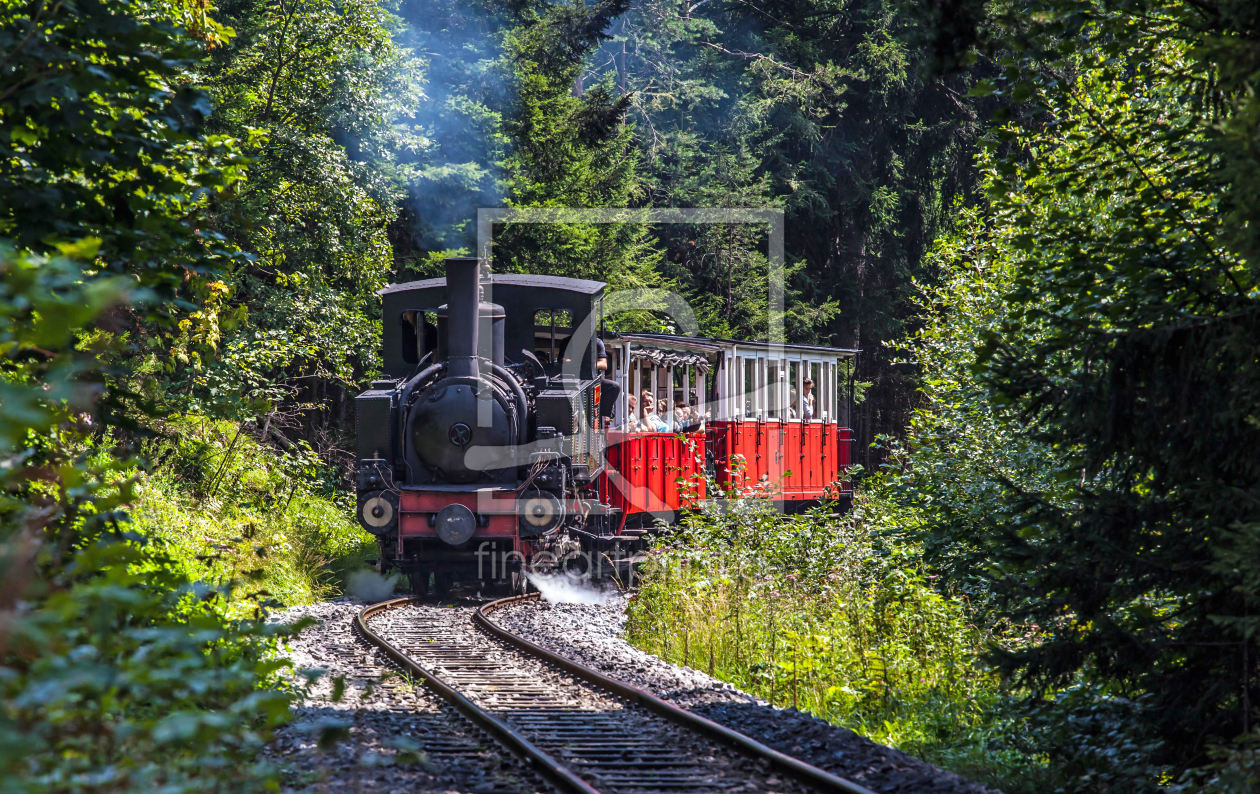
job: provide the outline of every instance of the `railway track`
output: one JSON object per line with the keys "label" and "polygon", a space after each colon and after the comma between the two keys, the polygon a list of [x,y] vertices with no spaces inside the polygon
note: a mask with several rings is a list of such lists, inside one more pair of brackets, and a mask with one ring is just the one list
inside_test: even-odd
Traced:
{"label": "railway track", "polygon": [[424,605],[415,598],[401,598],[365,608],[357,617],[357,629],[367,639],[565,794],[648,794],[652,792],[802,794],[806,792],[873,794],[868,789],[776,751],[738,733],[544,649],[504,629],[490,617],[494,610],[536,595],[503,599],[475,609]]}

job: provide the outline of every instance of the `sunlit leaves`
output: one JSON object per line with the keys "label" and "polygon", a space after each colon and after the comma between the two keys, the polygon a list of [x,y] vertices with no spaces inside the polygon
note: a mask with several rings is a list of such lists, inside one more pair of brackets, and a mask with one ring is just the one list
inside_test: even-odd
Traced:
{"label": "sunlit leaves", "polygon": [[[0,13],[0,133],[0,233],[22,247],[48,253],[57,245],[90,236],[100,239],[101,264],[119,273],[132,272],[167,299],[173,298],[187,272],[209,272],[223,265],[232,253],[211,236],[196,234],[205,200],[239,181],[242,163],[232,140],[199,135],[210,107],[205,94],[184,85],[184,74],[202,51],[201,43],[181,36],[168,14],[173,7],[111,0],[82,0],[55,4],[7,4]],[[209,22],[203,33],[212,40],[222,32]]]}
{"label": "sunlit leaves", "polygon": [[215,229],[251,255],[253,262],[232,272],[221,300],[228,321],[171,336],[171,399],[180,409],[247,416],[266,412],[297,395],[302,387],[331,381],[350,388],[378,365],[377,291],[390,280],[395,262],[386,230],[396,213],[401,168],[394,153],[419,144],[394,124],[421,103],[421,63],[392,41],[393,19],[381,4],[370,0],[295,0],[280,3],[236,2],[223,4],[222,15],[238,34],[226,46],[216,49],[202,69],[217,104],[210,126],[242,139],[251,163],[246,184],[218,206]]}

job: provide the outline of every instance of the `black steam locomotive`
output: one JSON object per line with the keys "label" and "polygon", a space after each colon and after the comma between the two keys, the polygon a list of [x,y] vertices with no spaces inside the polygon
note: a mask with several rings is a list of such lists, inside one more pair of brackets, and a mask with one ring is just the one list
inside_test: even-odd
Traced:
{"label": "black steam locomotive", "polygon": [[407,573],[416,592],[424,592],[431,580],[441,593],[456,581],[523,590],[522,565],[543,555],[557,565],[586,564],[579,552],[599,550],[600,538],[609,539],[611,510],[597,496],[597,426],[602,384],[595,366],[597,326],[604,283],[535,275],[487,274],[475,257],[446,259],[446,278],[392,285],[383,291],[385,377],[357,397],[358,520],[379,539],[381,569]]}

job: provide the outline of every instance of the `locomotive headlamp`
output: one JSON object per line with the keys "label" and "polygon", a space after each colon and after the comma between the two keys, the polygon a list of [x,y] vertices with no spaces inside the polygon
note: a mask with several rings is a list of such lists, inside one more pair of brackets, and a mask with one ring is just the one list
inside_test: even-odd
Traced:
{"label": "locomotive headlamp", "polygon": [[359,502],[358,517],[361,525],[370,532],[379,535],[386,533],[396,525],[398,512],[397,507],[397,494],[391,491],[372,491],[362,495]]}
{"label": "locomotive headlamp", "polygon": [[565,514],[564,504],[552,494],[538,490],[532,490],[529,495],[518,502],[518,512],[522,534],[527,535],[542,534],[558,527],[563,521]]}

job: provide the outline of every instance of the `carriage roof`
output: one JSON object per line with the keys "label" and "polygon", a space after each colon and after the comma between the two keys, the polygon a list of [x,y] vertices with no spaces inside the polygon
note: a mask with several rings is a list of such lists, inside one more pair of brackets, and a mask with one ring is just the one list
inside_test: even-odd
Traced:
{"label": "carriage roof", "polygon": [[[594,296],[600,294],[607,286],[603,282],[565,277],[531,274],[497,273],[491,275],[491,286],[507,286],[554,290]],[[445,277],[435,278],[389,285],[377,293],[382,296],[431,289],[445,290]]]}
{"label": "carriage roof", "polygon": [[721,352],[730,353],[736,348],[754,351],[770,351],[802,354],[820,357],[833,357],[841,359],[854,357],[860,350],[791,343],[773,344],[766,342],[707,337],[631,332],[622,332],[617,335],[619,339],[645,346],[675,346],[694,350],[714,353]]}

